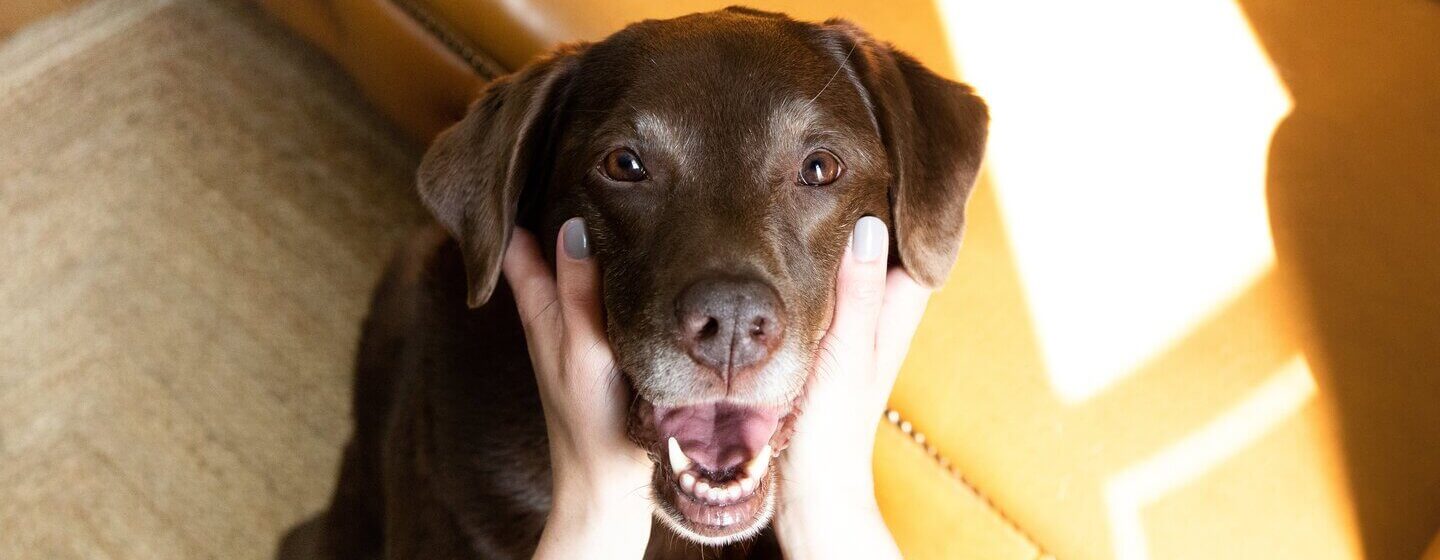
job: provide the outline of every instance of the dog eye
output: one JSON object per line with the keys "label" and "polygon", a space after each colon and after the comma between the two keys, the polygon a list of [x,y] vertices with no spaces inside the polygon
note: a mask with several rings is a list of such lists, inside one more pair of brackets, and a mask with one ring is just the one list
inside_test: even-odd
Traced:
{"label": "dog eye", "polygon": [[601,165],[601,171],[611,180],[623,182],[637,182],[643,180],[647,177],[647,172],[636,154],[632,150],[621,148],[612,151],[606,156],[604,161]]}
{"label": "dog eye", "polygon": [[807,186],[821,186],[831,184],[840,177],[844,170],[843,165],[835,155],[827,150],[821,149],[810,154],[804,160],[798,176],[798,183]]}

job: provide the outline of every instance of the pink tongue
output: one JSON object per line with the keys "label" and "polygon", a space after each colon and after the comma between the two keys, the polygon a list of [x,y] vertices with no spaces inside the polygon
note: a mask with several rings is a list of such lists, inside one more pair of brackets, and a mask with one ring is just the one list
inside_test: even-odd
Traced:
{"label": "pink tongue", "polygon": [[655,407],[655,424],[664,446],[670,437],[676,438],[687,456],[709,472],[719,472],[739,465],[753,457],[766,445],[776,430],[781,416],[777,410],[724,403],[714,403],[671,408]]}

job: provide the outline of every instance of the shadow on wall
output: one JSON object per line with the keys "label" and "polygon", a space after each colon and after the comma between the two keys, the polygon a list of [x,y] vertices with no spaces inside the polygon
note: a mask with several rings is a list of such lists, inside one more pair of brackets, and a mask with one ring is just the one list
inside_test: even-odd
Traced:
{"label": "shadow on wall", "polygon": [[1239,0],[1242,7],[1294,99],[1294,110],[1274,134],[1269,155],[1267,194],[1280,274],[1300,290],[1298,297],[1312,327],[1305,350],[1323,394],[1332,395],[1341,425],[1344,451],[1366,556],[1373,559],[1417,558],[1440,526],[1440,55],[1440,3],[1398,0],[1386,2]]}

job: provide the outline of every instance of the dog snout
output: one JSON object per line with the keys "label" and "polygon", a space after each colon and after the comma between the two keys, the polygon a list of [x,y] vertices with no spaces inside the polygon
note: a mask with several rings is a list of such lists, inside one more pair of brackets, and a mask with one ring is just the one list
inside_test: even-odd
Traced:
{"label": "dog snout", "polygon": [[763,365],[779,346],[786,329],[782,303],[775,290],[766,283],[754,279],[713,278],[696,281],[682,291],[676,303],[681,343],[689,355],[699,364],[713,371],[728,383],[735,374]]}

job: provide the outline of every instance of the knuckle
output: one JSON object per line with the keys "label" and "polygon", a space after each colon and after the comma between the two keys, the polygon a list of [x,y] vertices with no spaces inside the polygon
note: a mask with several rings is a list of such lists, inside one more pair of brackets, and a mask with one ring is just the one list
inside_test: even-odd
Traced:
{"label": "knuckle", "polygon": [[850,296],[853,301],[868,308],[871,307],[877,307],[883,301],[884,293],[883,286],[873,282],[860,282],[850,288]]}
{"label": "knuckle", "polygon": [[544,340],[553,340],[551,333],[557,328],[559,316],[553,302],[536,311],[522,312],[520,317],[522,329],[526,333],[528,338],[536,342],[540,342]]}
{"label": "knuckle", "polygon": [[591,303],[595,298],[592,287],[585,285],[580,285],[570,284],[561,287],[561,294],[566,303],[578,305]]}

